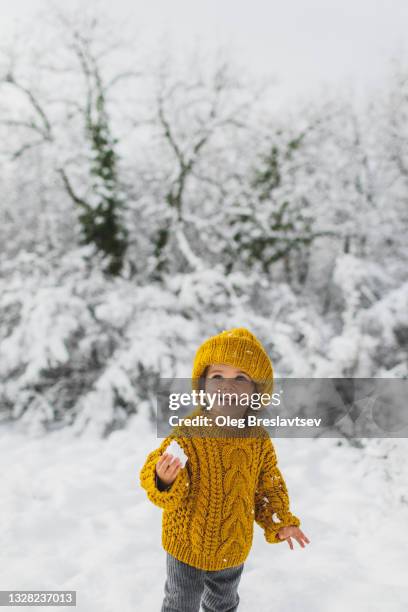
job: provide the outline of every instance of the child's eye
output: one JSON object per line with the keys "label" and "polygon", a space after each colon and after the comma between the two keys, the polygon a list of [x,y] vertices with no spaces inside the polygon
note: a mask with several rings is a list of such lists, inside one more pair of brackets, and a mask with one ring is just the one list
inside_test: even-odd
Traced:
{"label": "child's eye", "polygon": [[238,374],[237,379],[240,379],[246,381],[248,380],[245,376],[241,375],[239,375]]}
{"label": "child's eye", "polygon": [[213,379],[217,378],[221,378],[223,377],[219,374],[212,376],[212,378],[215,378]]}

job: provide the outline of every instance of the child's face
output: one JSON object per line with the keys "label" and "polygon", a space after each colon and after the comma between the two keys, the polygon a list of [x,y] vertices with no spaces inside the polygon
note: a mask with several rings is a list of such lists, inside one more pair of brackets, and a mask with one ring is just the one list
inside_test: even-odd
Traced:
{"label": "child's face", "polygon": [[205,389],[206,393],[216,394],[217,392],[231,394],[231,398],[227,395],[223,404],[215,404],[214,408],[218,411],[238,418],[244,414],[248,408],[248,404],[239,404],[239,397],[244,394],[251,395],[254,390],[255,386],[254,382],[246,372],[240,369],[227,364],[213,364],[208,367],[205,380]]}

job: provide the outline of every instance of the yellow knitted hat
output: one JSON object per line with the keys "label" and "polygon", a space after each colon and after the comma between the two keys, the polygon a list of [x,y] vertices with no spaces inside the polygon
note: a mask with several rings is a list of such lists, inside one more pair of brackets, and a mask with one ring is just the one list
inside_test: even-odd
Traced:
{"label": "yellow knitted hat", "polygon": [[212,364],[227,364],[245,371],[257,384],[259,392],[272,394],[273,384],[273,368],[270,358],[259,340],[247,328],[233,328],[222,332],[206,340],[198,349],[195,356],[192,373],[192,389],[199,391],[199,379],[206,367]]}

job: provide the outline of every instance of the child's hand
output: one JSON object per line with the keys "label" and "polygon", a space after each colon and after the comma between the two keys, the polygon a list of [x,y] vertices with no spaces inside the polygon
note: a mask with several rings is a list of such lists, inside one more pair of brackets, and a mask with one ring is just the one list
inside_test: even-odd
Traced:
{"label": "child's hand", "polygon": [[291,536],[297,540],[301,547],[305,547],[303,540],[307,543],[311,543],[310,542],[306,535],[302,532],[300,528],[296,526],[289,526],[283,527],[277,532],[278,537],[283,540],[283,539],[287,539],[289,546],[293,551],[293,544],[291,540]]}
{"label": "child's hand", "polygon": [[181,468],[181,463],[180,459],[176,458],[171,454],[165,452],[156,463],[156,472],[161,481],[166,485],[172,484],[176,478]]}

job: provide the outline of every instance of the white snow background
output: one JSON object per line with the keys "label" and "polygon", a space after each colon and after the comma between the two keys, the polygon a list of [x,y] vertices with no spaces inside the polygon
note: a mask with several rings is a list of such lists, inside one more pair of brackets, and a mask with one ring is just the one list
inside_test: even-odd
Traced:
{"label": "white snow background", "polygon": [[[1,589],[60,589],[77,591],[77,609],[83,612],[131,612],[135,610],[154,612],[160,609],[165,578],[165,553],[161,547],[161,510],[149,502],[139,483],[139,472],[148,452],[161,444],[142,413],[131,418],[127,429],[114,431],[104,442],[91,434],[76,438],[67,429],[30,437],[5,425],[0,428],[0,457],[2,469],[1,520]],[[301,527],[311,541],[304,550],[295,542],[292,551],[286,542],[272,546],[264,540],[262,530],[255,524],[254,542],[245,566],[239,590],[242,612],[259,611],[342,612],[346,609],[357,612],[404,612],[408,607],[408,593],[406,589],[407,500],[406,439],[369,440],[365,459],[360,450],[336,439],[298,439],[274,439],[280,465],[288,486],[292,509],[302,520]],[[392,446],[394,466],[387,464],[384,456]],[[384,473],[387,466],[393,477]]]}

